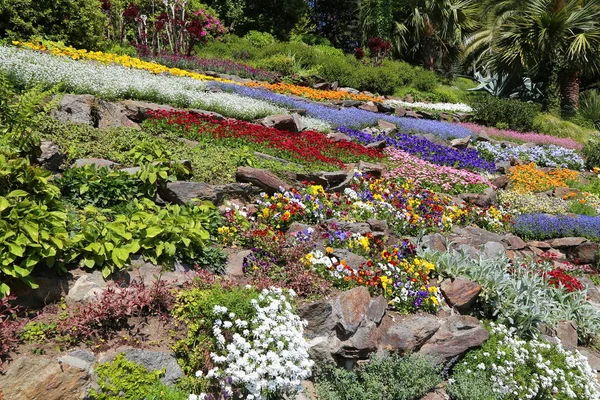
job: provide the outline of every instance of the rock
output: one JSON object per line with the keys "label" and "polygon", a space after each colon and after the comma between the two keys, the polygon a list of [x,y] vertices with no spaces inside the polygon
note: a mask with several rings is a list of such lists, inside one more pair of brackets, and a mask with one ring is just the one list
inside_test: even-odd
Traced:
{"label": "rock", "polygon": [[76,350],[72,351],[65,355],[57,358],[58,362],[63,364],[86,371],[90,374],[93,374],[93,367],[96,361],[94,354],[88,350]]}
{"label": "rock", "polygon": [[338,88],[338,91],[347,92],[347,93],[356,94],[360,93],[360,91],[356,89],[349,87],[342,87]]}
{"label": "rock", "polygon": [[471,142],[471,138],[472,137],[469,136],[462,138],[457,138],[450,141],[450,147],[460,149],[466,149],[470,143]]}
{"label": "rock", "polygon": [[429,249],[434,251],[443,252],[447,251],[446,239],[443,235],[439,233],[429,234],[422,237],[421,246],[425,249]]}
{"label": "rock", "polygon": [[243,267],[244,259],[251,254],[252,254],[252,250],[243,250],[229,255],[227,264],[226,269],[226,275],[237,277],[243,277],[244,275]]}
{"label": "rock", "polygon": [[449,242],[457,244],[468,244],[476,248],[480,248],[488,242],[501,242],[503,237],[498,234],[473,226],[469,226],[462,228],[457,226],[454,227]]}
{"label": "rock", "polygon": [[592,369],[596,372],[600,371],[600,355],[597,351],[590,349],[582,347],[580,347],[577,349],[580,353],[580,354],[587,358],[588,363]]}
{"label": "rock", "polygon": [[313,88],[317,90],[330,90],[330,84],[327,82],[320,82],[322,83],[318,83],[314,85],[313,84]]}
{"label": "rock", "polygon": [[86,302],[96,298],[97,295],[102,292],[107,285],[99,271],[95,271],[91,274],[87,274],[83,275],[76,280],[74,285],[70,289],[65,299],[68,304],[71,304],[81,302]]}
{"label": "rock", "polygon": [[196,114],[206,116],[208,116],[212,118],[220,121],[225,120],[224,116],[218,113],[210,111],[198,109],[191,109],[188,111],[192,114]]}
{"label": "rock", "polygon": [[296,396],[294,400],[317,400],[317,395],[316,390],[313,383],[310,381],[303,381],[302,384],[302,388],[301,392],[297,395]]}
{"label": "rock", "polygon": [[26,355],[18,358],[9,364],[4,375],[0,374],[0,386],[5,400],[78,400],[85,399],[91,386],[91,377],[86,370],[74,367],[49,357],[36,355]]}
{"label": "rock", "polygon": [[344,260],[348,266],[355,270],[358,270],[360,265],[366,263],[368,260],[362,256],[353,253],[346,249],[334,249],[333,254],[339,261]]}
{"label": "rock", "polygon": [[125,100],[118,103],[121,108],[122,114],[131,121],[137,123],[141,123],[149,117],[151,111],[155,111],[164,110],[171,111],[176,110],[172,107],[167,105],[161,105],[153,103],[134,100]]}
{"label": "rock", "polygon": [[421,348],[418,353],[424,355],[430,355],[437,363],[445,363],[457,356],[460,356],[469,350],[477,347],[484,343],[489,337],[489,333],[480,323],[476,318],[470,316],[458,315],[453,315],[444,320],[443,324],[427,342]]}
{"label": "rock", "polygon": [[367,102],[362,104],[358,107],[358,108],[365,111],[376,112],[380,111],[379,110],[377,106],[372,102]]}
{"label": "rock", "polygon": [[413,98],[410,94],[408,94],[404,96],[403,101],[410,103],[414,103],[414,99]]}
{"label": "rock", "polygon": [[511,166],[509,161],[499,161],[495,163],[497,171],[502,174],[506,174],[508,173]]}
{"label": "rock", "polygon": [[320,185],[326,190],[330,190],[337,187],[347,181],[349,173],[346,171],[335,171],[332,172],[297,173],[295,180],[302,182],[310,182],[315,184]]}
{"label": "rock", "polygon": [[387,221],[383,220],[379,220],[372,218],[371,218],[366,221],[369,225],[372,232],[381,232],[385,233],[388,232],[388,226]]}
{"label": "rock", "polygon": [[261,124],[266,127],[273,128],[286,131],[295,132],[301,132],[303,127],[298,125],[298,121],[291,115],[274,115],[265,118],[260,121]]}
{"label": "rock", "polygon": [[392,114],[395,112],[395,108],[384,103],[377,102],[376,105],[378,109],[378,112],[383,113]]}
{"label": "rock", "polygon": [[60,150],[58,146],[54,143],[50,141],[45,140],[41,140],[40,148],[41,154],[37,159],[37,163],[45,168],[50,171],[54,171],[55,172],[60,170],[63,163],[67,158]]}
{"label": "rock", "polygon": [[307,338],[315,338],[320,336],[327,337],[334,331],[336,322],[332,317],[333,311],[333,306],[330,300],[320,300],[318,301],[301,305],[298,309],[299,316],[308,323],[305,328],[304,333]]}
{"label": "rock", "polygon": [[180,377],[181,379],[184,375],[173,353],[167,352],[152,351],[140,349],[129,348],[122,351],[128,360],[142,365],[150,371],[165,369],[165,374],[161,379],[162,382],[168,385],[173,386]]}
{"label": "rock", "polygon": [[500,175],[500,176],[492,180],[491,183],[498,189],[504,189],[508,186],[509,182],[509,178],[505,175]]}
{"label": "rock", "polygon": [[337,131],[330,133],[326,137],[336,142],[341,141],[351,142],[354,140],[349,136],[341,132]]}
{"label": "rock", "polygon": [[397,108],[396,108],[395,112],[397,116],[402,117],[406,116],[407,110],[405,108],[399,107]]}
{"label": "rock", "polygon": [[527,244],[529,247],[533,247],[541,249],[549,249],[552,247],[549,243],[541,241],[531,241],[527,242]]}
{"label": "rock", "polygon": [[336,360],[331,356],[341,347],[341,343],[338,338],[333,338],[326,336],[318,336],[308,341],[308,352],[311,360],[312,360],[318,365],[334,364]]}
{"label": "rock", "polygon": [[404,116],[409,118],[422,119],[422,115],[421,114],[416,112],[412,110],[407,110]]}
{"label": "rock", "polygon": [[95,126],[100,129],[123,127],[127,127],[141,129],[137,123],[128,118],[128,114],[125,110],[125,107],[120,104],[113,103],[102,100],[98,100],[95,108],[96,116]]}
{"label": "rock", "polygon": [[425,119],[432,120],[436,119],[435,115],[432,113],[427,111],[419,110],[415,112],[421,117]]}
{"label": "rock", "polygon": [[378,296],[372,299],[366,312],[366,316],[367,320],[375,324],[379,324],[382,320],[386,312],[388,304],[387,300],[382,296]]}
{"label": "rock", "polygon": [[305,130],[306,128],[299,114],[293,113],[292,116],[295,125],[298,132],[301,132]]}
{"label": "rock", "polygon": [[585,287],[587,291],[587,298],[592,302],[600,304],[600,290],[595,284],[586,274],[577,278]]}
{"label": "rock", "polygon": [[381,119],[380,118],[377,122],[378,127],[383,130],[387,130],[393,132],[397,130],[397,126],[394,124],[385,120]]}
{"label": "rock", "polygon": [[480,285],[475,282],[462,278],[456,278],[452,280],[446,279],[441,283],[440,289],[449,306],[457,309],[461,313],[466,313],[470,311],[475,303],[482,289]]}
{"label": "rock", "polygon": [[258,169],[250,167],[238,167],[236,174],[236,180],[239,182],[250,183],[258,187],[262,190],[271,195],[280,191],[280,187],[287,191],[292,187],[279,178],[274,174],[268,170],[264,169]]}
{"label": "rock", "polygon": [[52,116],[62,122],[70,122],[81,123],[90,125],[94,124],[93,110],[95,106],[95,98],[91,95],[77,95],[67,94],[62,96],[57,109],[51,112]]}
{"label": "rock", "polygon": [[113,168],[117,167],[121,164],[116,163],[112,161],[103,159],[95,158],[86,158],[82,159],[76,159],[71,168],[83,167],[87,165],[94,165],[98,168],[104,167]]}
{"label": "rock", "polygon": [[476,205],[483,208],[486,208],[491,206],[497,204],[497,198],[494,190],[490,188],[487,188],[484,193],[461,193],[458,197],[468,203]]}
{"label": "rock", "polygon": [[563,346],[568,349],[573,349],[577,348],[578,341],[577,330],[577,326],[575,322],[569,321],[559,321],[555,327],[550,327],[546,325],[540,326],[540,330],[542,334],[551,337],[555,337],[559,339]]}
{"label": "rock", "polygon": [[510,233],[503,236],[503,242],[508,244],[510,249],[515,250],[521,250],[527,247],[527,243],[525,243],[522,239],[515,235]]}
{"label": "rock", "polygon": [[386,140],[380,140],[368,144],[364,147],[368,148],[372,148],[382,150],[389,146],[388,145]]}
{"label": "rock", "polygon": [[571,188],[563,187],[558,187],[553,190],[553,196],[558,198],[571,197],[575,197],[581,194],[580,190]]}
{"label": "rock", "polygon": [[11,286],[11,293],[17,297],[20,305],[26,308],[35,309],[41,309],[46,305],[58,302],[68,293],[69,281],[67,275],[60,275],[54,270],[48,270],[47,276],[32,276],[33,281],[38,285],[38,289],[33,289],[20,281],[15,281]]}
{"label": "rock", "polygon": [[587,241],[588,240],[582,237],[567,237],[565,238],[560,238],[552,240],[548,243],[554,248],[557,248],[574,247],[578,246]]}
{"label": "rock", "polygon": [[361,235],[365,235],[371,232],[371,227],[369,223],[363,222],[349,223],[351,222],[340,221],[336,219],[330,219],[326,221],[328,227],[335,230],[339,230],[347,232],[356,233]]}
{"label": "rock", "polygon": [[367,288],[363,286],[361,286],[341,293],[336,299],[334,309],[334,314],[337,321],[336,328],[339,338],[348,337],[355,333],[363,320],[370,305],[371,301],[371,297]]}
{"label": "rock", "polygon": [[390,315],[386,315],[383,320],[379,329],[378,347],[381,352],[397,352],[402,355],[411,353],[419,350],[423,344],[427,342],[437,332],[441,325],[437,318],[429,314],[414,314],[412,315],[391,317]]}
{"label": "rock", "polygon": [[361,160],[355,167],[358,171],[371,176],[375,178],[380,178],[386,171],[386,166],[383,164],[366,162]]}
{"label": "rock", "polygon": [[505,248],[503,244],[499,242],[492,241],[487,243],[483,246],[483,251],[486,256],[490,258],[497,258],[503,256],[505,253]]}
{"label": "rock", "polygon": [[567,254],[569,259],[579,264],[596,264],[599,260],[599,247],[598,243],[590,242],[589,241],[581,244],[576,247],[571,251]]}
{"label": "rock", "polygon": [[202,201],[206,200],[212,202],[217,205],[222,203],[226,198],[240,198],[248,200],[251,194],[256,191],[250,185],[237,183],[221,185],[210,185],[205,183],[199,182],[175,181],[177,182],[168,182],[166,186],[158,185],[158,192],[161,198],[165,201],[177,204],[186,204],[195,201],[195,199]]}
{"label": "rock", "polygon": [[360,101],[354,100],[343,100],[342,102],[342,106],[348,108],[357,107],[361,105],[362,104]]}
{"label": "rock", "polygon": [[297,114],[301,116],[306,116],[307,114],[307,109],[299,108],[295,109],[290,109],[289,111],[293,114]]}

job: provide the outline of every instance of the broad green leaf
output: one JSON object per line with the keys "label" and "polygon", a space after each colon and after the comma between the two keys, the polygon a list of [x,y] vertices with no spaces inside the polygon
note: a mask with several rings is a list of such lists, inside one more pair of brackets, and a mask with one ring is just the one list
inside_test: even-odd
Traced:
{"label": "broad green leaf", "polygon": [[150,226],[146,231],[146,237],[151,238],[155,237],[163,231],[160,227],[156,226]]}
{"label": "broad green leaf", "polygon": [[22,227],[33,241],[37,242],[39,241],[38,228],[36,225],[29,223],[23,223]]}
{"label": "broad green leaf", "polygon": [[28,192],[27,192],[23,190],[14,190],[7,195],[8,198],[19,197],[24,197],[28,196]]}
{"label": "broad green leaf", "polygon": [[0,195],[0,212],[1,212],[8,208],[10,204],[8,200],[4,197],[1,197]]}

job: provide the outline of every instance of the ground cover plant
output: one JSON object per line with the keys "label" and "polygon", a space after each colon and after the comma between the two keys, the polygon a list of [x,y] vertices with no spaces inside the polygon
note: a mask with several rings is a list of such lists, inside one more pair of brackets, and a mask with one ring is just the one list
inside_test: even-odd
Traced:
{"label": "ground cover plant", "polygon": [[350,400],[391,398],[401,400],[410,400],[424,395],[441,382],[439,367],[435,366],[430,360],[424,357],[414,355],[405,357],[393,356],[372,358],[369,362],[353,371],[347,371],[341,368],[330,367],[317,376],[315,388],[319,399],[330,400],[346,399]]}
{"label": "ground cover plant", "polygon": [[492,161],[486,161],[477,150],[471,149],[457,149],[434,143],[423,137],[408,135],[403,133],[393,134],[381,134],[377,135],[340,126],[337,130],[366,145],[384,140],[387,145],[416,156],[424,160],[434,164],[451,166],[456,168],[478,170],[493,172],[495,171],[495,166]]}
{"label": "ground cover plant", "polygon": [[440,103],[414,102],[410,102],[399,100],[392,99],[390,100],[386,100],[385,104],[396,108],[399,107],[413,109],[419,109],[431,111],[454,112],[459,112],[468,113],[473,111],[469,105],[462,103]]}
{"label": "ground cover plant", "polygon": [[249,146],[254,150],[263,152],[295,162],[308,163],[317,163],[341,167],[346,163],[358,161],[360,156],[373,160],[382,159],[382,154],[374,149],[369,149],[356,143],[340,141],[336,142],[315,131],[304,131],[300,133],[287,132],[234,120],[222,120],[209,116],[186,112],[157,111],[152,113],[149,122],[156,129],[178,132],[188,139],[197,140],[207,144],[217,143],[227,147],[240,147],[239,142]]}
{"label": "ground cover plant", "polygon": [[576,350],[572,351],[566,350],[559,344],[553,344],[539,338],[524,340],[517,336],[514,329],[492,323],[490,327],[491,335],[489,340],[479,349],[469,352],[464,359],[455,368],[448,390],[452,397],[459,400],[476,399],[592,399],[600,397],[600,387],[597,381],[595,372],[590,368],[586,358]]}
{"label": "ground cover plant", "polygon": [[394,148],[385,151],[394,163],[395,168],[390,171],[388,176],[403,182],[409,182],[413,185],[438,192],[450,194],[482,192],[488,187],[492,186],[488,179],[478,174],[466,170],[458,169],[446,166],[442,166],[423,160],[408,153]]}
{"label": "ground cover plant", "polygon": [[493,144],[489,142],[478,142],[476,147],[485,159],[495,162],[517,160],[532,162],[541,167],[565,168],[578,171],[582,169],[584,165],[584,160],[573,150],[554,145],[542,146],[529,146],[525,147],[519,146],[506,146],[499,144]]}
{"label": "ground cover plant", "polygon": [[567,169],[553,169],[547,172],[537,168],[533,162],[525,165],[518,165],[510,168],[508,175],[510,183],[510,188],[515,191],[520,193],[537,192],[542,192],[559,187],[568,187],[575,181],[578,176],[578,172]]}
{"label": "ground cover plant", "polygon": [[514,221],[513,230],[516,234],[524,238],[536,240],[542,240],[563,237],[582,236],[594,241],[600,241],[600,217],[595,216],[579,215],[574,216],[562,215],[555,216],[544,214],[524,214],[516,217]]}

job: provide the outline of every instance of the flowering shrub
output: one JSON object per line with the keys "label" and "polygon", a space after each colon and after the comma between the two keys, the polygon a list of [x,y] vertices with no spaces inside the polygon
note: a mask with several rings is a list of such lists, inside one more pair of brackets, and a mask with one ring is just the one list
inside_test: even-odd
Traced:
{"label": "flowering shrub", "polygon": [[327,164],[342,168],[346,162],[358,161],[360,156],[375,159],[383,157],[381,153],[374,149],[369,149],[355,143],[340,141],[336,142],[316,131],[304,131],[300,133],[288,132],[236,120],[221,120],[211,116],[181,111],[173,111],[159,110],[150,113],[150,123],[158,125],[161,130],[166,129],[184,134],[187,138],[193,139],[204,140],[209,143],[220,142],[230,146],[234,146],[241,141],[254,146],[256,150],[270,152],[274,155],[298,162],[305,162]]}
{"label": "flowering shrub", "polygon": [[[539,399],[576,399],[580,400],[600,398],[600,385],[596,378],[596,374],[589,365],[586,358],[577,351],[566,351],[560,344],[556,345],[537,338],[527,341],[516,336],[514,329],[491,323],[491,338],[479,349],[471,352],[456,366],[448,390],[451,395],[458,400],[477,399],[500,399],[504,400]],[[485,395],[472,393],[468,388],[475,381],[483,381],[489,390]]]}
{"label": "flowering shrub", "polygon": [[480,142],[476,144],[477,149],[484,155],[486,159],[496,162],[503,161],[509,161],[512,159],[517,159],[532,162],[542,167],[567,168],[577,170],[582,170],[584,163],[583,159],[573,150],[567,149],[556,145],[525,147],[521,146],[517,147],[506,147],[499,144],[493,144],[489,142]]}
{"label": "flowering shrub", "polygon": [[411,155],[404,151],[396,149],[386,149],[386,152],[394,162],[395,168],[387,174],[388,178],[396,179],[402,181],[409,182],[415,186],[449,194],[457,194],[467,192],[483,192],[485,188],[493,186],[489,180],[475,173],[446,166],[439,166]]}
{"label": "flowering shrub", "polygon": [[473,149],[456,149],[434,143],[423,137],[404,134],[399,134],[392,136],[383,134],[377,135],[344,127],[340,127],[338,130],[365,145],[383,140],[390,146],[416,156],[422,159],[438,165],[445,165],[457,168],[470,169],[479,169],[491,172],[495,171],[494,163],[483,159],[478,151]]}
{"label": "flowering shrub", "polygon": [[578,215],[576,216],[560,215],[556,216],[544,214],[525,214],[515,217],[512,231],[519,236],[527,239],[540,240],[565,237],[582,236],[594,241],[600,241],[600,217]]}
{"label": "flowering shrub", "polygon": [[301,389],[301,382],[310,376],[313,363],[308,356],[308,345],[303,336],[304,322],[296,315],[290,301],[296,294],[276,288],[266,289],[259,293],[250,287],[225,290],[217,286],[207,290],[193,289],[179,294],[174,314],[189,325],[188,339],[179,342],[175,351],[185,352],[184,369],[196,375],[193,385],[199,394],[190,396],[191,399],[204,399],[206,395],[221,392],[228,396],[249,399],[266,399],[275,396],[296,395]]}
{"label": "flowering shrub", "polygon": [[553,169],[547,172],[537,168],[533,162],[529,164],[514,166],[509,169],[508,175],[510,182],[510,188],[518,193],[541,192],[553,189],[557,187],[569,187],[569,182],[577,178],[579,172],[566,169]]}
{"label": "flowering shrub", "polygon": [[520,143],[534,143],[540,145],[554,145],[569,149],[580,150],[584,147],[582,144],[570,138],[561,138],[553,136],[531,132],[524,133],[512,130],[504,130],[491,127],[487,127],[472,123],[458,123],[458,125],[479,134],[480,133],[484,133],[488,135],[493,139],[514,141]]}
{"label": "flowering shrub", "polygon": [[270,71],[252,67],[252,66],[227,59],[211,58],[205,58],[193,56],[174,55],[163,53],[156,56],[148,56],[147,59],[172,68],[177,68],[187,70],[192,70],[211,71],[226,74],[238,75],[244,78],[249,78],[263,81],[272,82],[278,79],[277,74]]}

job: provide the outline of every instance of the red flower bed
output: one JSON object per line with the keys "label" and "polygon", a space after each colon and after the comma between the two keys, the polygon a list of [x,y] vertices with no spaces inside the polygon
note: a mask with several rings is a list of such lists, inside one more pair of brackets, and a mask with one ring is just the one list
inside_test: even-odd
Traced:
{"label": "red flower bed", "polygon": [[237,120],[227,119],[223,120],[207,115],[181,111],[170,111],[160,110],[150,112],[150,120],[158,123],[163,122],[183,131],[184,135],[192,139],[197,138],[201,135],[210,135],[214,140],[225,139],[239,139],[282,152],[302,162],[319,162],[344,167],[345,163],[354,162],[366,157],[373,159],[382,158],[382,153],[377,150],[367,148],[357,143],[344,141],[333,141],[320,132],[312,131],[304,131],[300,133],[285,131]]}
{"label": "red flower bed", "polygon": [[546,276],[548,279],[548,283],[553,286],[558,287],[561,285],[569,292],[579,291],[585,289],[582,283],[574,277],[569,275],[560,269],[557,268],[547,273]]}

